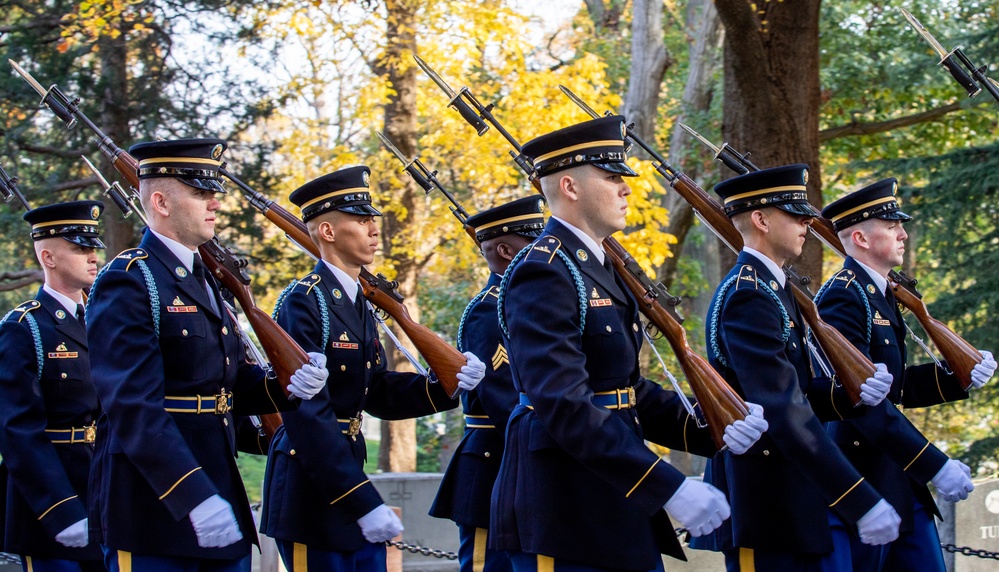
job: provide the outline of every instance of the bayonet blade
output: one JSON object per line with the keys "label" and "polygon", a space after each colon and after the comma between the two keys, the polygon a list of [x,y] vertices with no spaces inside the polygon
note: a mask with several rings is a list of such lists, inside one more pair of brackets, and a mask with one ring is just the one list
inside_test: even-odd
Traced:
{"label": "bayonet blade", "polygon": [[903,8],[899,8],[912,28],[916,30],[938,55],[942,61],[944,59],[948,56],[948,51],[943,48],[942,46],[932,35],[913,15]]}
{"label": "bayonet blade", "polygon": [[377,136],[386,148],[395,155],[400,162],[405,166],[409,166],[409,161],[402,153],[385,135],[378,131],[376,131]]}
{"label": "bayonet blade", "polygon": [[600,117],[600,115],[566,86],[560,84],[558,87],[570,100],[582,109],[593,118],[595,119]]}
{"label": "bayonet blade", "polygon": [[31,75],[12,60],[8,58],[8,61],[13,68],[38,94],[44,98],[46,96],[47,92]]}
{"label": "bayonet blade", "polygon": [[414,54],[414,58],[421,69],[446,93],[450,99],[455,100],[457,94],[428,64],[418,56]]}
{"label": "bayonet blade", "polygon": [[97,176],[101,183],[107,189],[113,186],[105,178],[97,168],[91,163],[87,157],[81,155],[81,157],[93,173],[93,174]]}
{"label": "bayonet blade", "polygon": [[694,130],[685,124],[681,122],[678,125],[703,144],[708,147],[714,152],[716,156],[721,154],[721,149],[712,143],[704,137]]}

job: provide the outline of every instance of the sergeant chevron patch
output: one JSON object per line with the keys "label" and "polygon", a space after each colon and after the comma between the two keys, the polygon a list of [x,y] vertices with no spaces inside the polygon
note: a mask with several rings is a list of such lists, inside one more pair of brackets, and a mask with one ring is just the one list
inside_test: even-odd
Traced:
{"label": "sergeant chevron patch", "polygon": [[500,343],[491,359],[492,359],[492,365],[494,370],[496,370],[505,363],[509,364],[507,351],[501,343]]}

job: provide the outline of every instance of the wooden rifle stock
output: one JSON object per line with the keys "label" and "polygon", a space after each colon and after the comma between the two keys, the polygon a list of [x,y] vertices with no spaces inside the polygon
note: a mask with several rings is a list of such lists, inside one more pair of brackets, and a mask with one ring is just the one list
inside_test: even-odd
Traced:
{"label": "wooden rifle stock", "polygon": [[[456,375],[467,362],[465,357],[426,327],[413,320],[396,288],[398,283],[388,281],[382,275],[375,276],[362,267],[359,277],[365,298],[392,317],[413,343],[416,348],[426,361],[449,396],[457,395],[458,388]],[[244,186],[237,183],[250,200],[251,204],[263,213],[265,217],[286,233],[290,239],[319,260],[321,256],[318,247],[311,238],[304,222],[273,201],[262,199],[261,195]]]}
{"label": "wooden rifle stock", "polygon": [[677,358],[705,418],[714,443],[721,449],[724,445],[724,429],[736,421],[743,420],[749,414],[748,408],[743,400],[702,356],[693,351],[688,342],[684,328],[659,302],[628,268],[628,264],[633,258],[616,239],[607,238],[603,244],[616,270],[638,302],[640,311],[660,331],[664,334]]}
{"label": "wooden rifle stock", "polygon": [[[810,295],[796,281],[788,279],[788,283],[792,286],[792,291],[803,318],[808,325],[835,373],[838,381],[843,386],[854,406],[861,404],[860,389],[867,378],[872,377],[876,370],[872,362],[839,332],[821,320],[816,306]],[[664,167],[660,165],[661,171],[676,191],[691,205],[708,227],[734,251],[739,252],[743,247],[743,240],[741,235],[724,212],[723,208],[692,180],[682,173],[676,172],[666,176]]]}
{"label": "wooden rifle stock", "polygon": [[[971,371],[983,358],[977,349],[940,321],[931,316],[920,294],[914,288],[915,281],[892,269],[888,275],[888,280],[897,301],[914,315],[964,389],[968,389],[972,386]],[[845,258],[846,252],[830,221],[821,216],[813,223],[812,228],[817,236],[832,249]]]}

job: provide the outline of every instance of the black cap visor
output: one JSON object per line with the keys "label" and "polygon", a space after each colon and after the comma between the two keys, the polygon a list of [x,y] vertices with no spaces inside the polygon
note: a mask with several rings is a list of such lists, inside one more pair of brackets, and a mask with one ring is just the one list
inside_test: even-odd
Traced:
{"label": "black cap visor", "polygon": [[603,170],[614,173],[620,174],[623,176],[635,177],[639,175],[626,164],[627,163],[615,161],[616,162],[594,162],[592,165]]}
{"label": "black cap visor", "polygon": [[913,220],[912,216],[899,210],[890,212],[879,215],[878,214],[878,218],[895,221],[906,222]]}
{"label": "black cap visor", "polygon": [[768,205],[779,208],[784,211],[794,215],[813,217],[820,217],[822,214],[809,203],[805,202],[795,202],[793,203],[783,203]]}
{"label": "black cap visor", "polygon": [[105,244],[98,238],[94,237],[75,235],[63,235],[62,238],[70,242],[87,248],[104,249],[106,248]]}
{"label": "black cap visor", "polygon": [[217,179],[203,178],[190,178],[176,177],[179,181],[193,188],[218,193],[227,194],[222,181]]}
{"label": "black cap visor", "polygon": [[382,216],[382,213],[369,204],[358,204],[356,205],[348,205],[336,207],[335,210],[352,214],[363,216]]}

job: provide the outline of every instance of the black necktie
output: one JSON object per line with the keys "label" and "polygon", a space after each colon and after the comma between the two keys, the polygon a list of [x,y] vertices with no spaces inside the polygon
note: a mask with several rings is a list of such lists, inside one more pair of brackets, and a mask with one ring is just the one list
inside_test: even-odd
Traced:
{"label": "black necktie", "polygon": [[605,255],[603,263],[603,267],[612,275],[614,274],[614,269],[609,254],[605,253]]}
{"label": "black necktie", "polygon": [[207,282],[205,268],[203,261],[199,253],[195,253],[193,261],[192,275],[201,287],[205,290],[211,306],[214,311],[218,312],[218,309],[213,292]]}
{"label": "black necktie", "polygon": [[76,315],[77,320],[84,329],[86,328],[85,319],[85,310],[83,304],[77,304]]}
{"label": "black necktie", "polygon": [[358,289],[354,302],[355,308],[359,315],[363,320],[365,308],[364,306],[365,302],[365,299],[362,292]]}

